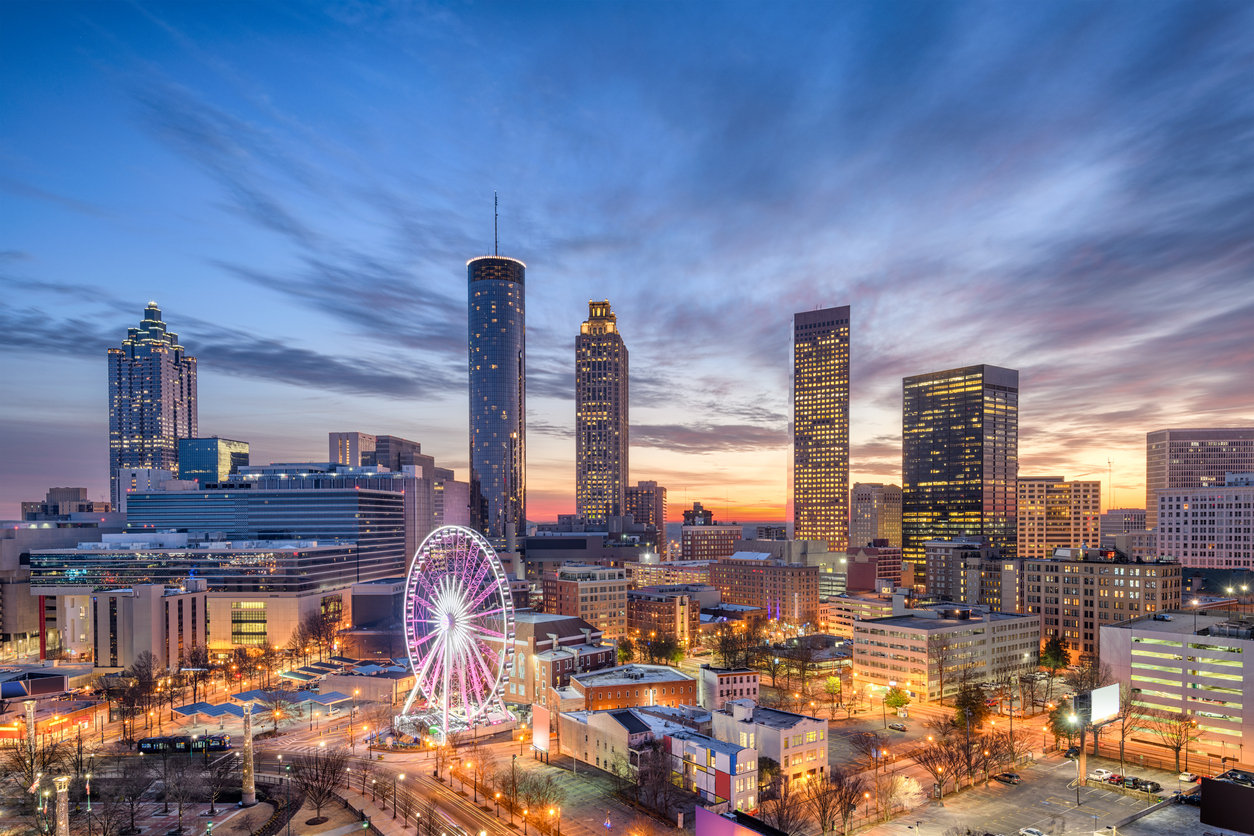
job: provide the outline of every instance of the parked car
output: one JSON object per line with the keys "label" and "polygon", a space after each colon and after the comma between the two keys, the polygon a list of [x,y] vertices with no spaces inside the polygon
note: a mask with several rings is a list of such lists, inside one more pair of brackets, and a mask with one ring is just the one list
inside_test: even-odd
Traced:
{"label": "parked car", "polygon": [[1158,793],[1161,789],[1161,784],[1151,780],[1142,780],[1137,787],[1142,791],[1153,793]]}
{"label": "parked car", "polygon": [[1102,769],[1101,768],[1090,771],[1087,777],[1091,780],[1098,780],[1105,781],[1109,779],[1113,774],[1110,770]]}
{"label": "parked car", "polygon": [[1123,785],[1126,779],[1125,776],[1119,775],[1112,775],[1106,780],[1110,783],[1117,785]]}
{"label": "parked car", "polygon": [[1180,799],[1182,803],[1194,806],[1201,806],[1201,796],[1200,792],[1193,792],[1183,795]]}
{"label": "parked car", "polygon": [[901,723],[893,723],[888,725],[888,728],[898,731],[904,732],[907,731],[907,727]]}
{"label": "parked car", "polygon": [[1006,772],[995,775],[993,780],[1008,784],[1017,784],[1021,783],[1021,778],[1018,774]]}
{"label": "parked car", "polygon": [[1039,829],[1031,827],[1020,828],[1018,832],[1020,836],[1045,836],[1045,834]]}
{"label": "parked car", "polygon": [[1193,783],[1198,781],[1198,777],[1196,774],[1189,772],[1182,772],[1177,780],[1188,783]]}
{"label": "parked car", "polygon": [[1065,752],[1064,757],[1069,758],[1074,758],[1078,756],[1082,750],[1077,746],[1073,746]]}

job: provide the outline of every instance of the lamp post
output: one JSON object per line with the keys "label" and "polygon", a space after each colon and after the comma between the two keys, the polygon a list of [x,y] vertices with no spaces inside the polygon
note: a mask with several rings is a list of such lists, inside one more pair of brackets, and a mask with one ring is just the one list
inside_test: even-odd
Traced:
{"label": "lamp post", "polygon": [[[475,779],[475,775],[472,771],[472,791],[474,794],[474,802],[477,806],[477,780]],[[475,765],[472,761],[468,760],[465,763],[466,769],[475,770]],[[464,780],[463,782],[463,790],[464,788]]]}
{"label": "lamp post", "polygon": [[397,792],[398,780],[403,780],[405,776],[401,773],[398,777],[394,772],[393,777],[393,819],[396,819],[396,809],[398,805],[398,796]]}
{"label": "lamp post", "polygon": [[[1080,796],[1080,784],[1081,780],[1080,769],[1080,763],[1081,757],[1077,756],[1075,760],[1076,768],[1076,805],[1078,808],[1082,804]],[[1071,714],[1068,719],[1072,725],[1076,725],[1078,717],[1074,714]]]}
{"label": "lamp post", "polygon": [[864,792],[864,818],[869,818],[869,802],[870,796],[869,792]]}
{"label": "lamp post", "polygon": [[499,811],[500,795],[499,791],[495,793],[496,811],[496,816],[499,820]]}
{"label": "lamp post", "polygon": [[527,818],[529,811],[525,808],[522,815],[524,822],[524,836],[526,836],[527,832]]}
{"label": "lamp post", "polygon": [[550,816],[556,815],[556,836],[561,836],[560,829],[561,813],[560,808],[550,808]]}

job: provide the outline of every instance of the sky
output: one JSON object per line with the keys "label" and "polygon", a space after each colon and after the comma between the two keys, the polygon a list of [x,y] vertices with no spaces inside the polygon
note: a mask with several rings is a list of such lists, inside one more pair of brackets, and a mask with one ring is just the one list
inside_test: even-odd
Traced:
{"label": "sky", "polygon": [[902,377],[983,362],[1020,370],[1020,474],[1102,479],[1106,507],[1144,507],[1145,432],[1167,427],[1254,426],[1254,5],[1247,2],[521,3],[9,3],[0,6],[0,519],[54,486],[78,485],[107,498],[107,347],[118,345],[152,300],[199,364],[199,432],[250,441],[253,462],[326,460],[327,432],[352,430],[409,437],[464,479],[467,473],[466,259],[493,250],[493,193],[500,194],[500,252],[527,262],[528,518],[543,521],[574,510],[574,340],[590,299],[610,299],[631,355],[631,480],[655,479],[669,488],[671,516],[698,500],[724,520],[782,520],[787,486],[790,316],[817,307],[851,305],[851,481],[899,481]]}

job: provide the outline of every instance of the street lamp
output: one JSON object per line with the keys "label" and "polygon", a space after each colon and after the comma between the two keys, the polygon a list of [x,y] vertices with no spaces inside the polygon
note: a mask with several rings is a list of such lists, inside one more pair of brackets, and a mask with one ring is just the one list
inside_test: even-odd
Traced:
{"label": "street lamp", "polygon": [[405,776],[402,772],[399,776],[394,773],[393,784],[393,820],[396,816],[397,801],[398,797],[397,792],[397,784],[398,780],[403,780]]}
{"label": "street lamp", "polygon": [[[1080,771],[1080,762],[1083,752],[1075,758],[1076,770],[1076,807],[1081,806],[1080,789],[1081,778]],[[1077,717],[1074,713],[1069,716],[1069,722],[1074,726],[1077,722]]]}
{"label": "street lamp", "polygon": [[556,836],[561,836],[560,831],[560,827],[561,813],[560,808],[551,808],[549,812],[551,817],[552,816],[556,815]]}
{"label": "street lamp", "polygon": [[870,796],[869,792],[864,792],[864,818],[869,818],[869,800]]}
{"label": "street lamp", "polygon": [[496,812],[496,816],[499,820],[499,813],[500,793],[499,791],[495,793]]}
{"label": "street lamp", "polygon": [[[474,802],[477,806],[477,781],[475,776],[472,772],[472,791],[474,794]],[[472,761],[468,760],[464,763],[467,769],[474,770],[475,765]],[[463,789],[464,787],[464,780],[463,782]]]}
{"label": "street lamp", "polygon": [[529,810],[525,808],[522,814],[524,821],[524,836],[526,836],[527,832],[527,818]]}

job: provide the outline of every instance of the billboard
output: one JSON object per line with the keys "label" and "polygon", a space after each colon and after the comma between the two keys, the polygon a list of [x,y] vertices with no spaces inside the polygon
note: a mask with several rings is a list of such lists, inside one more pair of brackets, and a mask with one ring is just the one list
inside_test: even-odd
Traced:
{"label": "billboard", "polygon": [[550,712],[546,707],[532,704],[532,721],[533,749],[544,752],[550,752]]}
{"label": "billboard", "polygon": [[1091,718],[1089,722],[1093,725],[1098,725],[1108,722],[1118,716],[1120,707],[1120,685],[1116,683],[1096,689],[1090,692],[1091,698]]}

